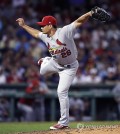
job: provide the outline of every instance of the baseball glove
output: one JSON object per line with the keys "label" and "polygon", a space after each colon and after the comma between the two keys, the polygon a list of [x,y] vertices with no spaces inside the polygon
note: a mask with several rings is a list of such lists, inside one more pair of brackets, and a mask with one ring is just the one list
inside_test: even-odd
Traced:
{"label": "baseball glove", "polygon": [[92,14],[92,18],[98,20],[102,22],[108,22],[110,19],[111,18],[109,14],[103,9],[96,6],[97,7],[92,8],[91,12]]}

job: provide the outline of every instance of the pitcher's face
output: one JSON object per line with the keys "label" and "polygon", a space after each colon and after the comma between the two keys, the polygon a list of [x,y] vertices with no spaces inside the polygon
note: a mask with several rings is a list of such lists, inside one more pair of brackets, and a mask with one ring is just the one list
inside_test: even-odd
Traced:
{"label": "pitcher's face", "polygon": [[49,34],[51,30],[51,25],[44,25],[46,26],[42,26],[41,29],[44,35],[45,34]]}

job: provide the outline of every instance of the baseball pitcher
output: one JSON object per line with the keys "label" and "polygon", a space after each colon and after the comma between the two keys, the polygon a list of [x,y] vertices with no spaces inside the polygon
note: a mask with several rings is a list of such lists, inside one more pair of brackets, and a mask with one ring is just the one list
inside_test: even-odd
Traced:
{"label": "baseball pitcher", "polygon": [[49,128],[52,129],[61,129],[68,128],[69,122],[69,104],[68,91],[73,80],[79,65],[77,59],[77,50],[74,41],[73,37],[74,37],[76,29],[80,27],[83,24],[90,18],[88,17],[92,17],[97,20],[104,22],[108,21],[110,18],[109,14],[104,10],[98,7],[95,7],[89,12],[81,16],[76,20],[70,24],[65,26],[61,28],[57,28],[57,20],[52,16],[47,16],[43,17],[42,21],[36,23],[41,26],[41,31],[35,29],[25,24],[24,20],[23,18],[19,18],[16,20],[21,27],[34,37],[37,38],[41,39],[46,45],[51,55],[51,57],[47,57],[43,58],[38,61],[38,65],[40,65],[40,74],[43,75],[56,72],[59,74],[59,82],[57,90],[58,97],[59,99],[61,116],[57,124],[54,125]]}

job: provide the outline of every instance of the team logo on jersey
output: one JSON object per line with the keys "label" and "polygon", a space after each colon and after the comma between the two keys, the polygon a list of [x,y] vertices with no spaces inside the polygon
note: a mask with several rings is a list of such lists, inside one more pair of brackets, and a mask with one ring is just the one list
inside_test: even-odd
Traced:
{"label": "team logo on jersey", "polygon": [[65,47],[61,48],[63,49],[59,49],[48,51],[52,54],[50,55],[54,55],[62,53],[66,51],[68,49]]}
{"label": "team logo on jersey", "polygon": [[61,46],[65,46],[67,45],[61,42],[60,42],[57,38],[56,43]]}
{"label": "team logo on jersey", "polygon": [[63,49],[60,49],[49,51],[51,54],[52,55],[54,55],[61,54],[62,58],[66,58],[67,56],[71,55],[71,51],[65,47],[61,48]]}
{"label": "team logo on jersey", "polygon": [[66,46],[67,45],[63,43],[57,39],[56,42],[59,46],[55,46],[57,45],[53,46],[51,48],[49,43],[47,43],[47,46],[50,52],[52,50],[57,50],[58,49],[62,46]]}
{"label": "team logo on jersey", "polygon": [[[50,45],[48,42],[47,45],[49,51],[51,55],[61,54],[62,56],[62,58],[64,58],[70,55],[71,55],[71,51],[67,49],[69,48],[65,47],[67,45],[63,43],[57,39],[56,42],[56,44],[51,46]],[[63,47],[62,48],[62,46],[63,46]]]}
{"label": "team logo on jersey", "polygon": [[61,46],[52,46],[51,48],[49,43],[47,43],[47,47],[49,51],[53,51],[57,50],[61,48]]}

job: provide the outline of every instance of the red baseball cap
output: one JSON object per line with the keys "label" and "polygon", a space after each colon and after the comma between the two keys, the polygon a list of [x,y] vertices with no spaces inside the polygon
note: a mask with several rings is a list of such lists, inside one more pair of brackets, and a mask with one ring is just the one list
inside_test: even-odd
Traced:
{"label": "red baseball cap", "polygon": [[57,20],[52,16],[45,16],[44,18],[43,16],[42,22],[37,22],[38,25],[43,26],[51,24],[52,25],[57,25]]}

